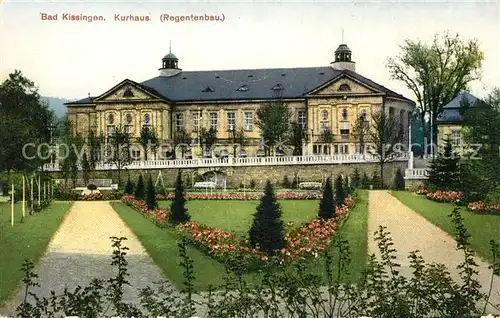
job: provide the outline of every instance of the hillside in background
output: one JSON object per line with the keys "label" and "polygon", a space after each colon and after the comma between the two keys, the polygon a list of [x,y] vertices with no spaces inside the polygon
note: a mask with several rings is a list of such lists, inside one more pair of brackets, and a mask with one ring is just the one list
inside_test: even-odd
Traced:
{"label": "hillside in background", "polygon": [[66,112],[66,108],[63,104],[72,100],[62,98],[54,97],[47,97],[43,96],[42,95],[41,100],[48,103],[50,109],[54,110],[55,113],[58,118],[59,116],[59,118],[64,116]]}

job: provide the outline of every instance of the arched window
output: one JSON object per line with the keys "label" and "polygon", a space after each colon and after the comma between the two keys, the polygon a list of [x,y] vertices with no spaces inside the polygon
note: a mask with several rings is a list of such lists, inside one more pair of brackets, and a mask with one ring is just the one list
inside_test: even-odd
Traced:
{"label": "arched window", "polygon": [[108,124],[110,125],[114,124],[114,116],[113,114],[109,114],[108,117]]}
{"label": "arched window", "polygon": [[149,124],[150,122],[150,116],[149,114],[145,114],[144,118],[144,122],[145,124]]}
{"label": "arched window", "polygon": [[131,114],[129,112],[126,116],[126,123],[128,124],[132,123],[132,119],[133,119]]}
{"label": "arched window", "polygon": [[343,121],[347,121],[348,119],[348,113],[347,109],[343,109],[342,112],[342,119]]}
{"label": "arched window", "polygon": [[351,89],[349,85],[345,83],[340,85],[338,90],[341,91],[351,91]]}
{"label": "arched window", "polygon": [[362,121],[367,121],[367,115],[366,110],[362,110],[361,113],[360,118],[361,116]]}
{"label": "arched window", "polygon": [[322,112],[321,110],[321,118],[324,122],[325,121],[328,119],[328,112],[327,110],[323,110]]}

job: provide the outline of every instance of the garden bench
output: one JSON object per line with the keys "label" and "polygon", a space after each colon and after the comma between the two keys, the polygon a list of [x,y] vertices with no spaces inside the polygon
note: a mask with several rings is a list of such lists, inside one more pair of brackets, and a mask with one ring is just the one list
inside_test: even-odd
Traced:
{"label": "garden bench", "polygon": [[205,181],[207,182],[197,182],[194,184],[194,188],[215,188],[216,186],[215,182],[209,181]]}
{"label": "garden bench", "polygon": [[314,189],[318,190],[321,189],[322,185],[320,182],[302,182],[300,183],[299,184],[299,188],[302,189]]}

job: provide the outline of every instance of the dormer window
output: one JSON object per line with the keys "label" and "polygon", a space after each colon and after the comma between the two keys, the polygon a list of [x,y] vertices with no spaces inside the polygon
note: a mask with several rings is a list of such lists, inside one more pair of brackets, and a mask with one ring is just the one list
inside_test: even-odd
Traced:
{"label": "dormer window", "polygon": [[236,90],[238,91],[248,91],[248,86],[247,85],[243,85]]}
{"label": "dormer window", "polygon": [[123,95],[123,97],[134,97],[134,95],[130,87],[127,87],[124,92]]}
{"label": "dormer window", "polygon": [[351,89],[349,85],[344,83],[345,84],[341,84],[338,90],[341,91],[351,91]]}
{"label": "dormer window", "polygon": [[206,88],[201,91],[203,92],[214,92],[214,89],[211,87],[210,86],[206,87]]}
{"label": "dormer window", "polygon": [[272,90],[277,91],[282,90],[284,89],[282,85],[280,84],[275,85],[272,89]]}

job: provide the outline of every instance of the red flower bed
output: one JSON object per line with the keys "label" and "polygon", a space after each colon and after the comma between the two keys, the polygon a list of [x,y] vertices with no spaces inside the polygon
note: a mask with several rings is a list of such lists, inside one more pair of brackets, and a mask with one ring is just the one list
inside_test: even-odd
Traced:
{"label": "red flower bed", "polygon": [[82,200],[85,201],[93,201],[104,200],[104,196],[101,193],[97,192],[95,193],[91,193],[82,195]]}
{"label": "red flower bed", "polygon": [[[340,208],[336,207],[336,217],[332,218],[328,220],[314,219],[304,224],[298,228],[294,228],[293,222],[288,223],[288,228],[285,234],[286,248],[281,249],[282,262],[287,262],[295,260],[302,257],[316,256],[328,246],[338,230],[338,226],[339,221],[343,220],[354,204],[353,198],[348,197],[345,204]],[[237,242],[235,233],[229,232],[214,228],[209,227],[194,221],[191,221],[185,224],[177,226],[177,232],[188,237],[192,241],[195,246],[217,258],[222,259],[231,254],[239,254],[256,261],[268,261],[268,256],[257,248],[251,248],[248,241],[241,242]]]}
{"label": "red flower bed", "polygon": [[[186,194],[185,197],[186,200],[257,200],[261,198],[263,194],[259,194],[253,193],[249,194],[237,193],[233,193],[231,194],[225,193],[203,194]],[[282,192],[276,194],[277,199],[286,200],[284,199],[295,200],[312,200],[321,198],[321,194],[308,193]],[[157,200],[170,200],[174,199],[175,194],[156,194]]]}
{"label": "red flower bed", "polygon": [[161,226],[165,226],[168,214],[168,209],[162,209],[156,208],[153,210],[149,210],[145,202],[139,200],[135,200],[133,196],[129,195],[126,195],[122,197],[121,201],[127,205],[132,207],[143,214],[145,216],[154,221],[157,225]]}
{"label": "red flower bed", "polygon": [[456,191],[443,191],[439,190],[433,193],[431,192],[426,193],[426,198],[439,202],[457,203],[457,204],[461,202],[461,201],[464,197],[463,193]]}
{"label": "red flower bed", "polygon": [[467,207],[472,211],[472,212],[480,214],[493,214],[500,215],[500,204],[485,204],[484,202],[478,201],[480,202],[473,202],[469,203]]}

